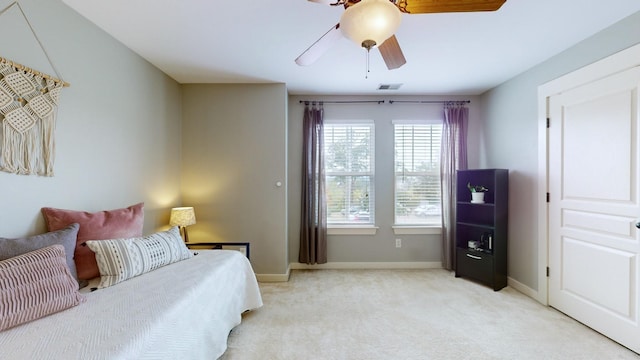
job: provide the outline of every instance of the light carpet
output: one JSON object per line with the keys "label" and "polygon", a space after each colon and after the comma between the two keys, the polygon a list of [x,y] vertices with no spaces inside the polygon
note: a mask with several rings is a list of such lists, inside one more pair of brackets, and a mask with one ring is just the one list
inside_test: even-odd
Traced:
{"label": "light carpet", "polygon": [[490,288],[462,278],[455,278],[451,272],[437,269],[424,270],[294,270],[288,283],[260,283],[264,306],[243,316],[243,322],[232,331],[228,340],[228,348],[221,360],[356,359],[567,359],[639,359],[638,355],[557,311],[545,306],[509,287],[496,292]]}

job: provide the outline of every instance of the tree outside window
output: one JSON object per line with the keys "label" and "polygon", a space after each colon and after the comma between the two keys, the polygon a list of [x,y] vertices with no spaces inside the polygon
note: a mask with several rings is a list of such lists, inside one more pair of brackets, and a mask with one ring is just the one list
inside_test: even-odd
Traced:
{"label": "tree outside window", "polygon": [[373,194],[374,184],[374,122],[366,122],[326,122],[324,127],[325,147],[324,145],[328,224],[374,224],[374,198]]}
{"label": "tree outside window", "polygon": [[405,122],[395,121],[394,126],[395,170],[395,223],[401,225],[441,225],[440,157],[440,147],[442,132],[442,127],[441,123],[429,124],[425,122]]}

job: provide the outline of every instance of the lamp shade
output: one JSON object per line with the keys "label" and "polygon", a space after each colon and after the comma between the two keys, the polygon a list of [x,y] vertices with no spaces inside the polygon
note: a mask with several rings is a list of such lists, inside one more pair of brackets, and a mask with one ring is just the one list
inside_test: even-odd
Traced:
{"label": "lamp shade", "polygon": [[381,44],[395,33],[400,24],[402,15],[398,7],[388,0],[361,0],[360,2],[347,8],[341,17],[340,22],[340,29],[347,38],[359,45],[369,49],[370,47]]}
{"label": "lamp shade", "polygon": [[177,207],[171,209],[170,222],[170,226],[187,226],[192,225],[196,223],[196,219],[194,209],[193,207]]}

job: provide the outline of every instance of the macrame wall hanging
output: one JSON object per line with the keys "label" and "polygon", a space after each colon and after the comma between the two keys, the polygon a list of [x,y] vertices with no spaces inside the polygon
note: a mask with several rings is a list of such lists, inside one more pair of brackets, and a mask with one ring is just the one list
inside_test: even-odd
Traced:
{"label": "macrame wall hanging", "polygon": [[[53,169],[55,150],[54,134],[58,104],[61,89],[69,84],[59,79],[4,58],[0,58],[0,171],[24,175],[53,176]],[[37,40],[53,69],[55,69],[19,4],[16,1],[0,12],[0,16],[13,6],[17,6]]]}

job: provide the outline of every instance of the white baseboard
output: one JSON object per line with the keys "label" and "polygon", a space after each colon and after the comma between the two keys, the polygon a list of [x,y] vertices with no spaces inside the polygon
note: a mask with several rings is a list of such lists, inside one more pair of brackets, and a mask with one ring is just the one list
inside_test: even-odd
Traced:
{"label": "white baseboard", "polygon": [[258,282],[286,282],[289,280],[290,272],[290,267],[285,274],[256,274],[256,279],[257,277]]}
{"label": "white baseboard", "polygon": [[291,270],[306,269],[419,269],[442,268],[441,262],[330,262],[323,264],[311,265],[300,263],[290,263],[289,267]]}
{"label": "white baseboard", "polygon": [[437,269],[442,268],[441,262],[329,262],[325,264],[310,265],[299,263],[290,263],[286,273],[284,274],[256,274],[256,277],[259,282],[287,282],[289,279],[291,270],[328,269],[412,269]]}
{"label": "white baseboard", "polygon": [[538,296],[538,291],[535,290],[508,276],[507,280],[508,286],[509,286],[518,291],[529,297],[530,297],[539,301]]}

